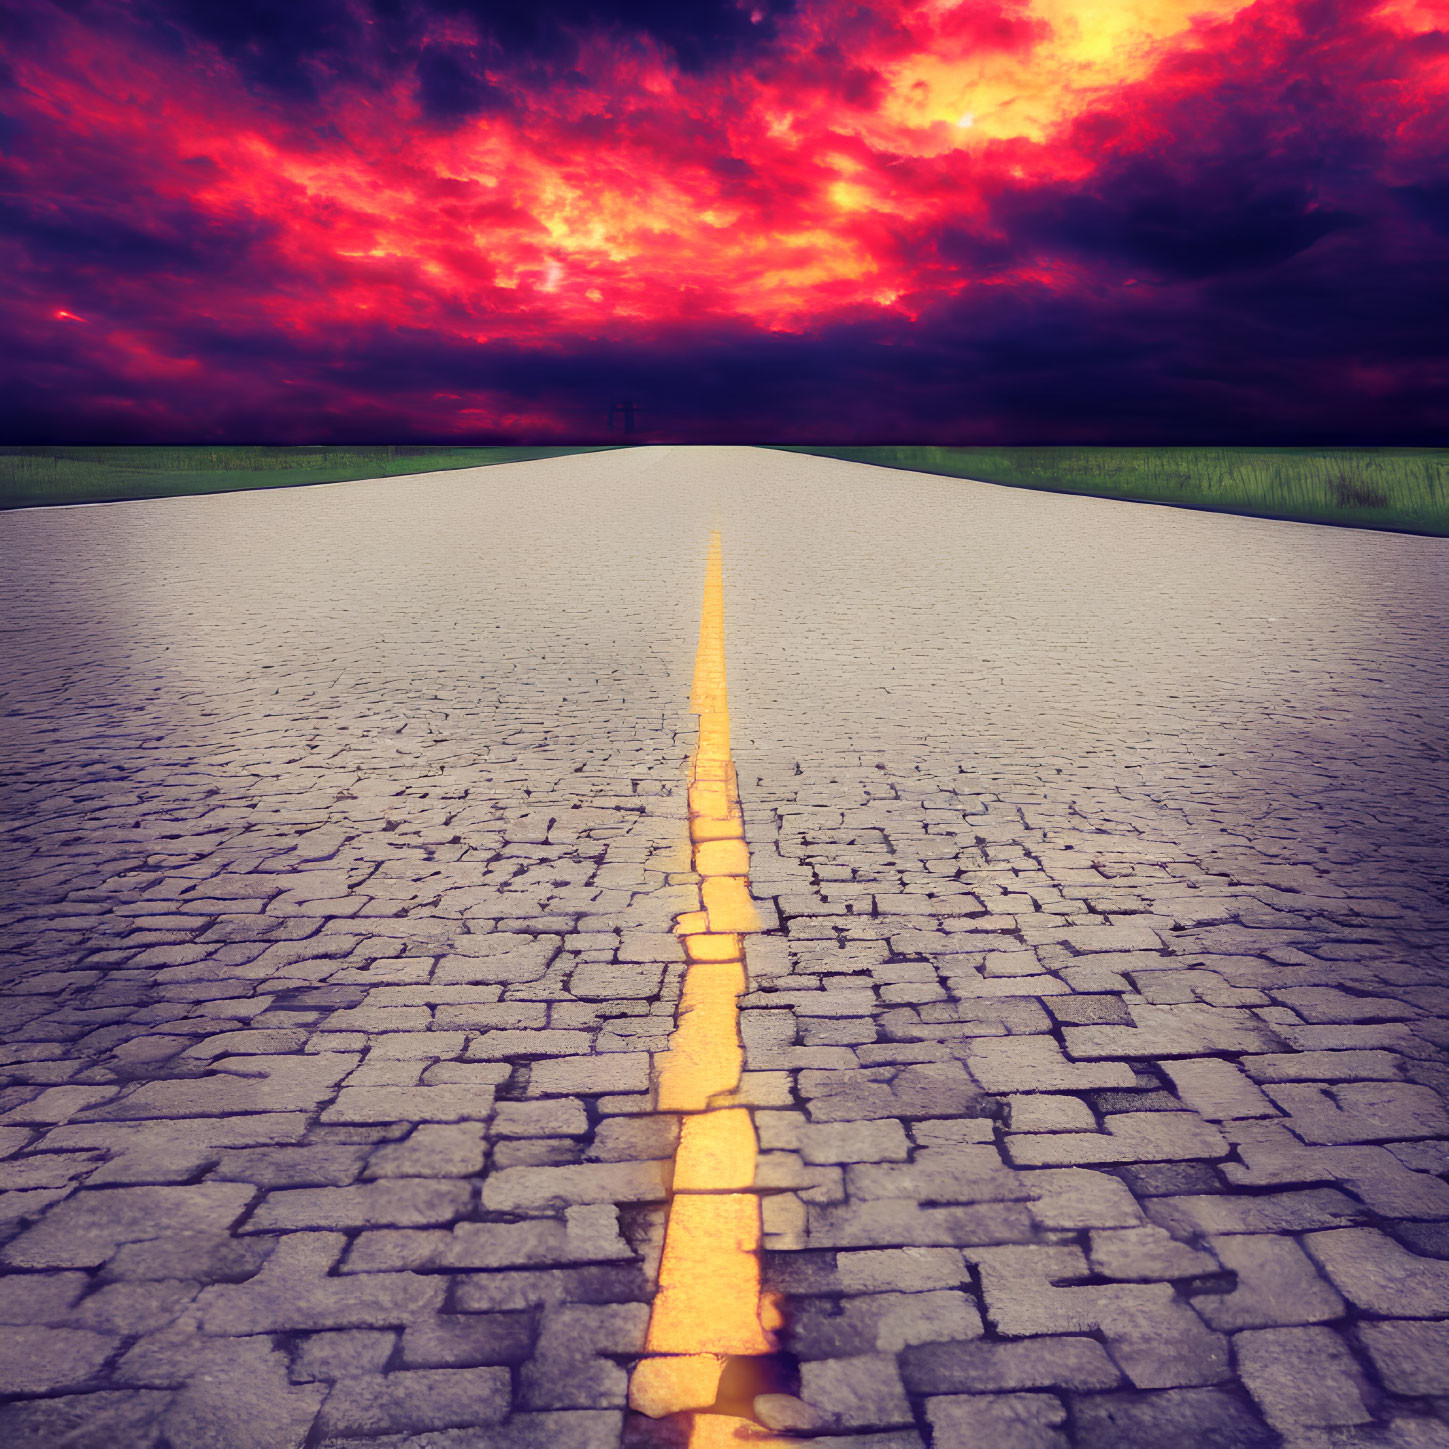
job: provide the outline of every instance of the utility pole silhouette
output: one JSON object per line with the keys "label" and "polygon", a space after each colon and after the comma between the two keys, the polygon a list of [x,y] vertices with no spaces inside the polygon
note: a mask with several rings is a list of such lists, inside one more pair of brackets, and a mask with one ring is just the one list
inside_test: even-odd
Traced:
{"label": "utility pole silhouette", "polygon": [[636,406],[634,401],[612,401],[609,408],[609,430],[614,431],[616,415],[622,420],[622,426],[625,434],[632,434],[635,430],[635,422]]}

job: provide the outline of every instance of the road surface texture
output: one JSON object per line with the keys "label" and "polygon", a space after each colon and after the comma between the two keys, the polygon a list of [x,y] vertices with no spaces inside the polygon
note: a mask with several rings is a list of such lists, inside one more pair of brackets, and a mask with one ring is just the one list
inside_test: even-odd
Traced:
{"label": "road surface texture", "polygon": [[0,1097],[0,1441],[14,1449],[596,1449],[683,1444],[689,1424],[626,1410],[654,1294],[678,1122],[652,1110],[651,1075],[671,1036],[683,965],[673,917],[697,908],[684,786],[697,723],[688,710],[707,537],[721,531],[732,739],[762,933],[747,938],[740,1101],[755,1111],[765,1287],[783,1294],[783,1350],[755,1416],[822,1449],[1431,1449],[1449,1444],[1449,746],[1449,543],[1027,492],[747,448],[645,448],[408,479],[4,514],[3,1057]]}

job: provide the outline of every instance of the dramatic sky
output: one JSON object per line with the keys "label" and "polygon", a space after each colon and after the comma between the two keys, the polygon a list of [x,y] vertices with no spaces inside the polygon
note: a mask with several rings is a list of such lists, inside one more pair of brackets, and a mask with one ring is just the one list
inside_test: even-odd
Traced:
{"label": "dramatic sky", "polygon": [[0,109],[5,209],[0,248],[0,431],[12,442],[584,439],[604,436],[610,401],[633,400],[647,435],[675,440],[1449,442],[1449,0],[346,0],[5,0]]}

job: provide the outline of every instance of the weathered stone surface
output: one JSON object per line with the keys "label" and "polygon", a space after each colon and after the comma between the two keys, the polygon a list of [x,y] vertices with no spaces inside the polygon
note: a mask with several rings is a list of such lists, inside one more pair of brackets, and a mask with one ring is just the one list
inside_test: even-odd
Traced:
{"label": "weathered stone surface", "polygon": [[530,1356],[535,1336],[535,1329],[529,1314],[445,1314],[410,1324],[402,1337],[401,1362],[407,1368],[468,1367],[522,1363]]}
{"label": "weathered stone surface", "polygon": [[1101,1133],[1010,1134],[1006,1141],[1013,1162],[1025,1166],[1064,1166],[1095,1163],[1134,1163],[1222,1157],[1230,1150],[1220,1131],[1193,1113],[1129,1112],[1106,1117]]}
{"label": "weathered stone surface", "polygon": [[603,1056],[554,1058],[536,1063],[529,1072],[530,1093],[535,1096],[562,1095],[592,1095],[646,1091],[649,1085],[650,1059],[647,1053],[618,1052]]}
{"label": "weathered stone surface", "polygon": [[1056,1286],[1060,1281],[1085,1276],[1087,1265],[1076,1248],[1042,1247],[969,1248],[966,1256],[979,1267],[986,1313],[999,1332],[1011,1337],[1070,1334],[1100,1329],[1124,1372],[1138,1388],[1153,1388],[1216,1383],[1228,1377],[1226,1341],[1206,1329],[1200,1319],[1176,1300],[1167,1283],[1096,1286]]}
{"label": "weathered stone surface", "polygon": [[57,1322],[64,1318],[71,1306],[89,1286],[88,1276],[78,1271],[12,1274],[0,1278],[0,1324],[40,1324]]}
{"label": "weathered stone surface", "polygon": [[1175,1241],[1162,1228],[1145,1226],[1119,1229],[1095,1230],[1090,1233],[1089,1263],[1094,1272],[1107,1278],[1124,1281],[1155,1281],[1193,1278],[1218,1271],[1218,1260],[1212,1255]]}
{"label": "weathered stone surface", "polygon": [[1330,1089],[1310,1084],[1271,1085],[1265,1090],[1288,1116],[1286,1125],[1303,1141],[1315,1144],[1343,1144],[1433,1137],[1442,1138],[1449,1134],[1449,1113],[1433,1089],[1404,1083],[1344,1082]]}
{"label": "weathered stone surface", "polygon": [[485,1130],[475,1123],[454,1124],[419,1124],[404,1141],[382,1145],[369,1157],[365,1175],[369,1178],[436,1178],[473,1177],[482,1173],[486,1157]]}
{"label": "weathered stone surface", "polygon": [[841,1252],[836,1255],[836,1276],[841,1288],[848,1293],[865,1293],[896,1290],[911,1292],[958,1286],[968,1280],[968,1272],[961,1253],[951,1248],[914,1247],[890,1250]]}
{"label": "weathered stone surface", "polygon": [[798,1305],[786,1331],[791,1350],[808,1359],[860,1356],[878,1352],[896,1353],[912,1345],[978,1338],[984,1329],[974,1300],[961,1290],[927,1290],[922,1291],[865,1293]]}
{"label": "weathered stone surface", "polygon": [[642,450],[401,481],[1,516],[9,827],[0,837],[0,1242],[0,1317],[50,1338],[17,1371],[57,1376],[0,1408],[0,1441],[51,1449],[619,1449],[624,1381],[653,1293],[677,1124],[652,1112],[652,1075],[673,1023],[682,956],[672,917],[701,905],[684,830],[691,637],[708,492],[724,511],[734,759],[764,932],[745,938],[744,1075],[728,1100],[796,1131],[760,1159],[767,1283],[783,1290],[786,1344],[819,1401],[766,1394],[821,1449],[922,1449],[922,1442],[1067,1442],[1080,1449],[1428,1449],[1441,1382],[1446,1160],[1443,840],[1449,779],[1424,723],[1444,716],[1449,608],[1441,543],[1010,491],[782,454]]}
{"label": "weathered stone surface", "polygon": [[588,1118],[580,1100],[566,1099],[523,1102],[501,1102],[497,1105],[490,1132],[496,1137],[541,1137],[582,1135],[588,1128]]}
{"label": "weathered stone surface", "polygon": [[294,1382],[327,1382],[381,1372],[392,1357],[398,1336],[394,1331],[356,1329],[318,1332],[306,1335],[301,1340],[292,1361],[291,1377]]}
{"label": "weathered stone surface", "polygon": [[1204,1293],[1194,1298],[1194,1306],[1209,1325],[1223,1331],[1327,1322],[1339,1318],[1345,1310],[1342,1298],[1318,1273],[1293,1238],[1270,1235],[1235,1235],[1209,1239],[1212,1250],[1224,1268],[1236,1274],[1236,1287],[1226,1295]]}
{"label": "weathered stone surface", "polygon": [[1210,1121],[1223,1121],[1277,1116],[1275,1104],[1233,1064],[1219,1058],[1190,1058],[1164,1061],[1161,1066],[1187,1107]]}
{"label": "weathered stone surface", "polygon": [[1149,1216],[1179,1236],[1201,1233],[1288,1233],[1350,1225],[1365,1220],[1364,1208],[1338,1189],[1318,1188],[1241,1197],[1225,1194],[1155,1197],[1145,1205]]}
{"label": "weathered stone surface", "polygon": [[360,1085],[343,1088],[321,1117],[327,1123],[399,1123],[481,1121],[492,1115],[493,1093],[490,1088],[452,1085],[386,1085],[372,1086]]}
{"label": "weathered stone surface", "polygon": [[496,1424],[506,1416],[510,1397],[508,1371],[496,1368],[401,1370],[390,1374],[342,1379],[335,1383],[324,1404],[317,1424],[324,1435],[375,1435],[393,1432],[415,1432]]}
{"label": "weathered stone surface", "polygon": [[0,1336],[0,1392],[8,1394],[32,1394],[74,1388],[94,1378],[119,1341],[115,1338],[80,1329],[16,1326],[7,1328]]}
{"label": "weathered stone surface", "polygon": [[288,1382],[284,1356],[263,1337],[200,1345],[193,1361],[193,1372],[168,1406],[160,1423],[166,1443],[196,1445],[200,1449],[285,1449],[302,1442],[314,1420],[324,1392],[322,1386],[308,1383],[293,1385]]}
{"label": "weathered stone surface", "polygon": [[1061,1401],[1050,1394],[1032,1393],[930,1398],[926,1402],[927,1416],[932,1428],[932,1442],[940,1449],[1070,1449],[1065,1429],[1066,1411]]}
{"label": "weathered stone surface", "polygon": [[1079,1097],[1043,1094],[1038,1096],[1022,1095],[1011,1098],[1009,1102],[1009,1123],[1014,1130],[1027,1133],[1095,1131],[1098,1124],[1090,1107]]}
{"label": "weathered stone surface", "polygon": [[1413,1396],[1449,1394],[1449,1322],[1387,1321],[1361,1323],[1358,1331],[1371,1359],[1386,1387],[1393,1393]]}
{"label": "weathered stone surface", "polygon": [[1253,1330],[1235,1335],[1234,1348],[1242,1378],[1271,1425],[1284,1431],[1354,1425],[1368,1422],[1371,1416],[1365,1404],[1359,1371],[1343,1340],[1326,1326]]}
{"label": "weathered stone surface", "polygon": [[795,1134],[795,1144],[807,1164],[830,1164],[893,1161],[904,1161],[910,1154],[902,1124],[892,1119],[863,1122],[802,1123]]}
{"label": "weathered stone surface", "polygon": [[1031,1217],[1041,1228],[1057,1230],[1092,1228],[1132,1228],[1144,1222],[1143,1210],[1121,1179],[1108,1173],[1071,1168],[1039,1170],[1020,1174],[1020,1180],[1033,1196],[1028,1205]]}
{"label": "weathered stone surface", "polygon": [[912,1415],[893,1355],[868,1355],[852,1358],[819,1360],[802,1365],[800,1398],[823,1417],[822,1427],[857,1430],[911,1425]]}
{"label": "weathered stone surface", "polygon": [[151,1449],[158,1444],[161,1417],[172,1397],[168,1392],[112,1390],[11,1400],[0,1406],[0,1440],[12,1449],[50,1449],[63,1444],[68,1449],[115,1449],[123,1443],[129,1449]]}
{"label": "weathered stone surface", "polygon": [[1133,1026],[1087,1026],[1063,1028],[1063,1039],[1067,1055],[1077,1061],[1119,1058],[1143,1058],[1192,1057],[1215,1052],[1270,1052],[1281,1043],[1271,1030],[1247,1010],[1194,1003],[1155,1005],[1130,1003]]}
{"label": "weathered stone surface", "polygon": [[1369,1050],[1304,1050],[1294,1052],[1244,1056],[1241,1060],[1242,1069],[1257,1082],[1386,1080],[1395,1082],[1401,1078],[1400,1060],[1392,1052]]}
{"label": "weathered stone surface", "polygon": [[528,1211],[542,1209],[557,1211],[574,1204],[645,1202],[662,1201],[667,1194],[673,1166],[667,1161],[503,1168],[495,1171],[484,1181],[483,1205],[493,1211]]}
{"label": "weathered stone surface", "polygon": [[649,1314],[645,1305],[632,1303],[592,1304],[554,1304],[545,1309],[535,1352],[521,1371],[521,1388],[526,1406],[534,1410],[591,1407],[622,1408],[627,1401],[627,1376],[616,1360],[642,1353]]}
{"label": "weathered stone surface", "polygon": [[344,1248],[344,1237],[339,1233],[295,1232],[283,1238],[259,1272],[243,1284],[220,1284],[204,1290],[195,1304],[204,1332],[219,1335],[265,1334],[295,1330],[320,1330],[362,1327],[397,1327],[438,1309],[448,1288],[439,1278],[404,1272],[337,1277],[327,1276]]}
{"label": "weathered stone surface", "polygon": [[141,1241],[177,1232],[227,1226],[238,1219],[256,1193],[246,1184],[201,1184],[193,1186],[119,1188],[82,1192],[56,1205],[34,1226],[21,1233],[3,1252],[5,1261],[19,1268],[93,1267],[105,1262],[121,1244]]}
{"label": "weathered stone surface", "polygon": [[301,1229],[374,1227],[380,1225],[425,1226],[449,1223],[465,1212],[472,1194],[466,1183],[430,1182],[411,1178],[393,1181],[381,1181],[340,1188],[313,1188],[269,1192],[244,1225],[247,1232],[271,1232]]}
{"label": "weathered stone surface", "polygon": [[1364,1311],[1386,1317],[1449,1318],[1449,1263],[1416,1255],[1380,1231],[1370,1228],[1346,1228],[1308,1234],[1303,1243],[1333,1284],[1347,1300]]}
{"label": "weathered stone surface", "polygon": [[1044,1388],[1083,1390],[1109,1389],[1121,1383],[1121,1376],[1100,1343],[1088,1337],[1046,1337],[990,1342],[952,1342],[928,1344],[908,1349],[900,1358],[906,1389],[919,1394],[962,1394]]}
{"label": "weathered stone surface", "polygon": [[1283,1441],[1241,1398],[1224,1390],[1183,1388],[1151,1393],[1113,1393],[1079,1397],[1072,1411],[1079,1449],[1165,1449],[1169,1446],[1192,1445],[1202,1449],[1278,1449]]}
{"label": "weathered stone surface", "polygon": [[1122,1063],[1082,1063],[1069,1060],[1055,1041],[1048,1037],[1026,1036],[1002,1039],[986,1038],[973,1043],[968,1064],[972,1075],[984,1090],[995,1093],[1040,1091],[1055,1092],[1132,1086],[1134,1081],[1131,1068]]}

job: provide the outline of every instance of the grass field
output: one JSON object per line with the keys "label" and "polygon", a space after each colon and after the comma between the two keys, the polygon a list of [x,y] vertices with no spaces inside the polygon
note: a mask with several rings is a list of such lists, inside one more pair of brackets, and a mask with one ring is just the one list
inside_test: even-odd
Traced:
{"label": "grass field", "polygon": [[1449,449],[1186,447],[798,447],[792,451],[1038,489],[1158,502],[1283,519],[1449,535]]}
{"label": "grass field", "polygon": [[560,447],[424,447],[383,446],[251,447],[135,447],[0,447],[0,508],[113,501],[345,481],[537,459],[600,449]]}

